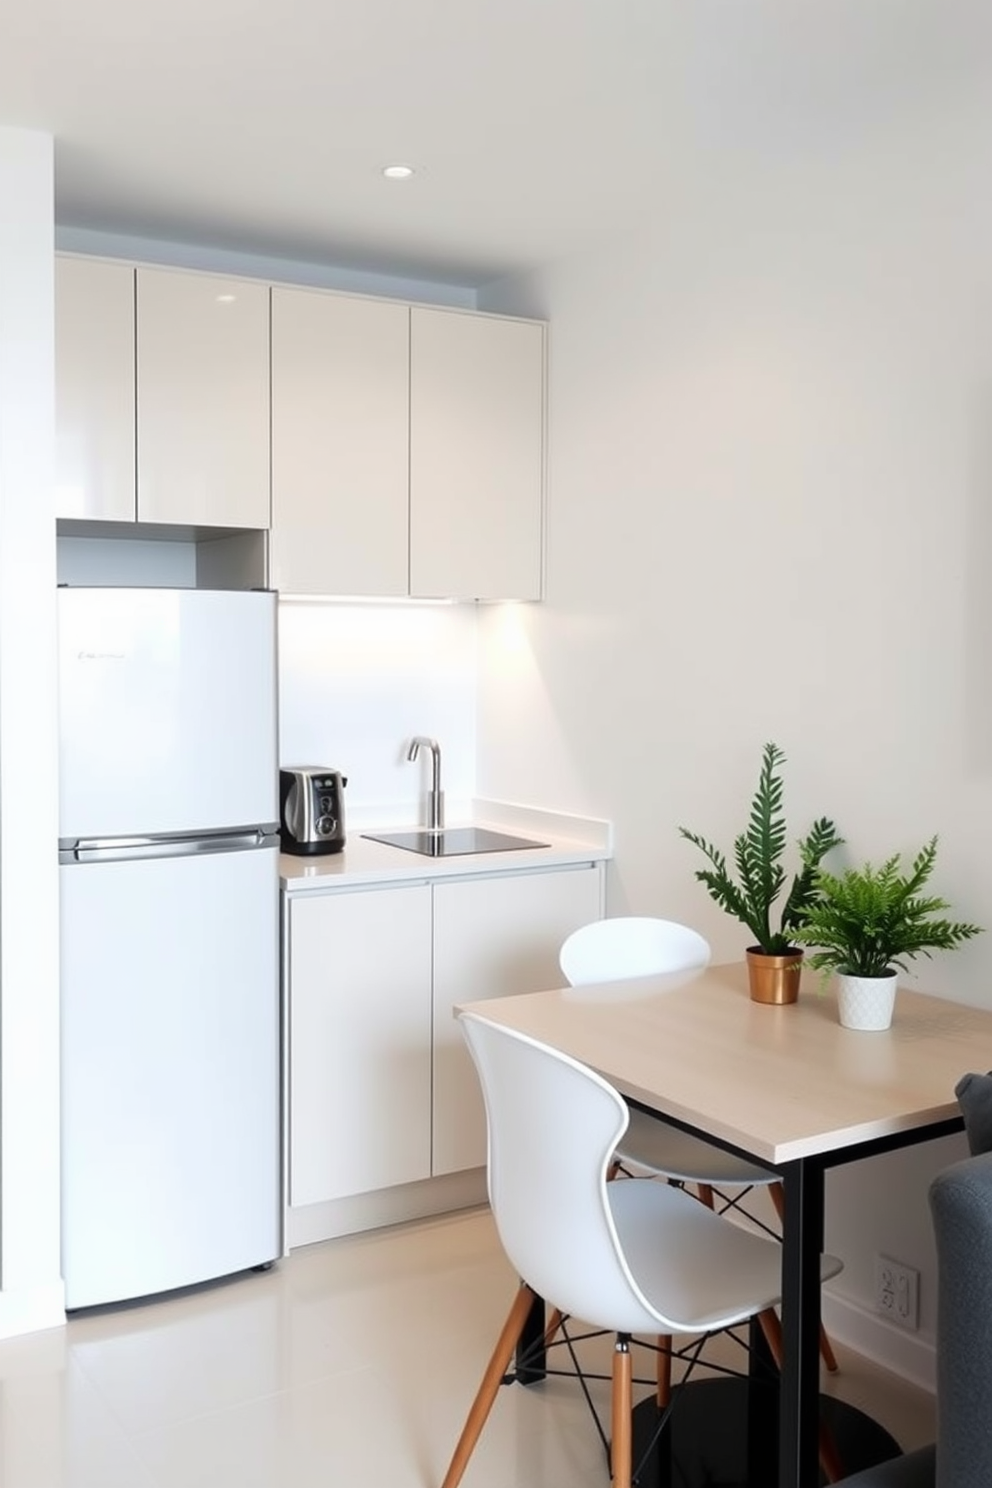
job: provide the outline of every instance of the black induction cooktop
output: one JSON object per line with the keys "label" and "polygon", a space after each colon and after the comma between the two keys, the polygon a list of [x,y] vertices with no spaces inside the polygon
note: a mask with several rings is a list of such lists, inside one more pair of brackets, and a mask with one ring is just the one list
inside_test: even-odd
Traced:
{"label": "black induction cooktop", "polygon": [[360,834],[366,839],[432,857],[440,857],[549,847],[549,844],[478,827],[461,827],[431,831],[424,829],[382,834],[370,833]]}

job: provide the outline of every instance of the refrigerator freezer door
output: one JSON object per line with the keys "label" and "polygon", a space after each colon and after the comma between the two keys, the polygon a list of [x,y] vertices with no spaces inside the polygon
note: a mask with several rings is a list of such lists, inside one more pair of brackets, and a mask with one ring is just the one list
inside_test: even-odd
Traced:
{"label": "refrigerator freezer door", "polygon": [[59,589],[60,839],[166,834],[268,823],[278,821],[275,595],[267,592],[221,592],[185,589]]}
{"label": "refrigerator freezer door", "polygon": [[67,1307],[76,1308],[157,1293],[269,1262],[281,1253],[280,1114],[280,1046],[277,848],[140,861],[75,864],[61,868],[63,1094],[62,1111],[63,1175],[62,1248]]}

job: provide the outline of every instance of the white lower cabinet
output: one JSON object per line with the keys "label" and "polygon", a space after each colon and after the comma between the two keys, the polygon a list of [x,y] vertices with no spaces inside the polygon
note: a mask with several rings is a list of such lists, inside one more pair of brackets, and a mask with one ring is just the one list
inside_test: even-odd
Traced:
{"label": "white lower cabinet", "polygon": [[290,1205],[314,1204],[423,1179],[430,1175],[430,1084],[431,888],[426,884],[303,896],[291,900],[289,1012],[290,1042]]}
{"label": "white lower cabinet", "polygon": [[561,943],[578,926],[602,916],[602,869],[587,864],[577,869],[441,883],[434,886],[434,1054],[432,1116],[433,1138],[432,1174],[436,1176],[483,1165],[486,1161],[486,1121],[477,1076],[452,1009],[459,1003],[541,990],[562,985],[557,953]]}
{"label": "white lower cabinet", "polygon": [[558,947],[570,930],[603,914],[603,864],[587,862],[574,867],[367,889],[291,895],[288,909],[289,1137],[290,1209],[321,1205],[482,1167],[485,1162],[485,1119],[476,1076],[452,1010],[459,1003],[559,985]]}

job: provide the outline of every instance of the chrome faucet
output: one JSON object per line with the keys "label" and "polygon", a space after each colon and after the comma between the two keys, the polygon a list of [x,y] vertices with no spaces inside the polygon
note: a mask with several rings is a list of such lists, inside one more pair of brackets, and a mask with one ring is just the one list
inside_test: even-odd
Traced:
{"label": "chrome faucet", "polygon": [[410,761],[416,758],[423,747],[431,751],[431,788],[427,798],[427,832],[440,832],[445,824],[445,793],[440,787],[440,744],[435,740],[428,740],[421,733],[411,740],[406,756]]}
{"label": "chrome faucet", "polygon": [[429,749],[432,755],[432,767],[431,788],[427,798],[427,830],[432,831],[440,831],[444,824],[444,799],[440,782],[441,762],[440,747],[437,740],[423,736],[415,736],[410,743],[406,759],[411,762],[417,759],[421,747]]}

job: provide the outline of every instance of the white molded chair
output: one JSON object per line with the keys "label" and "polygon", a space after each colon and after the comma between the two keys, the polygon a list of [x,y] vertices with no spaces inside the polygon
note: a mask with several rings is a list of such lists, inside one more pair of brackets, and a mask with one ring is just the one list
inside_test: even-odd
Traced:
{"label": "white molded chair", "polygon": [[[576,930],[564,941],[559,954],[560,967],[571,986],[618,980],[672,972],[702,970],[710,961],[709,942],[689,927],[662,918],[630,916],[594,921]],[[629,1164],[676,1182],[696,1184],[702,1202],[713,1208],[713,1189],[767,1186],[780,1220],[783,1212],[783,1190],[776,1174],[632,1107],[629,1126],[617,1146],[617,1164]],[[838,1365],[826,1333],[821,1327],[821,1354],[828,1370],[836,1371]],[[659,1355],[659,1398],[663,1400],[668,1386],[662,1376],[668,1354]]]}
{"label": "white molded chair", "polygon": [[[506,1029],[475,1013],[462,1013],[459,1018],[481,1081],[488,1122],[488,1184],[492,1212],[504,1248],[522,1283],[484,1375],[443,1482],[443,1488],[457,1488],[478,1439],[536,1296],[543,1298],[563,1315],[572,1315],[617,1335],[612,1368],[611,1482],[615,1488],[631,1485],[631,1334],[706,1334],[758,1316],[774,1353],[778,1319],[772,1310],[780,1300],[781,1254],[776,1242],[728,1223],[680,1189],[648,1179],[607,1181],[613,1154],[626,1129],[629,1111],[621,1096],[593,1070],[533,1038]],[[825,1279],[841,1270],[841,1262],[824,1256],[820,1273]]]}
{"label": "white molded chair", "polygon": [[654,917],[625,916],[598,920],[581,927],[568,936],[560,948],[559,964],[570,985],[621,980],[673,971],[703,970],[710,961],[711,953],[709,943],[695,930],[676,922]]}

